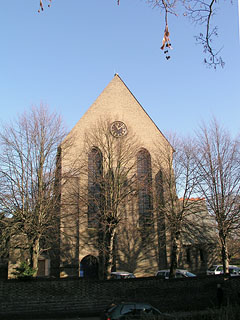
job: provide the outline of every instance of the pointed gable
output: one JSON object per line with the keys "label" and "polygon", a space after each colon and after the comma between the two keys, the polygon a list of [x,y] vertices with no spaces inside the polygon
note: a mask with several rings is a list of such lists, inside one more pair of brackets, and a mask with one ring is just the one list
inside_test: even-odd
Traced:
{"label": "pointed gable", "polygon": [[83,137],[85,131],[90,129],[99,119],[109,118],[114,121],[118,120],[124,122],[129,129],[130,127],[140,139],[143,146],[149,149],[153,142],[160,139],[165,143],[168,143],[165,137],[152,120],[117,73],[113,78],[107,86],[77,123],[70,133],[77,135],[79,144]]}

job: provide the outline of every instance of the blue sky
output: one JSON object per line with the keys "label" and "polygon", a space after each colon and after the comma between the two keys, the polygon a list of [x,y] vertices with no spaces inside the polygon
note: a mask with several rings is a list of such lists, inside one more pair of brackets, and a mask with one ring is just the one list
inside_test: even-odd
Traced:
{"label": "blue sky", "polygon": [[164,27],[164,18],[157,9],[152,9],[142,0],[122,0],[118,7],[115,0],[52,0],[52,6],[38,14],[39,0],[10,0],[1,2],[0,21],[1,48],[0,57],[0,99],[1,121],[7,121],[22,113],[33,105],[48,104],[50,110],[60,112],[69,130],[73,127],[117,72],[163,133],[171,131],[190,136],[202,121],[208,121],[213,115],[235,135],[239,132],[240,104],[240,53],[237,0],[222,2],[215,20],[219,28],[219,36],[216,44],[223,46],[222,55],[226,64],[224,68],[217,71],[204,67],[202,48],[195,43],[194,37],[201,29],[179,16],[169,18],[170,35],[172,46],[171,58],[168,62],[160,49]]}

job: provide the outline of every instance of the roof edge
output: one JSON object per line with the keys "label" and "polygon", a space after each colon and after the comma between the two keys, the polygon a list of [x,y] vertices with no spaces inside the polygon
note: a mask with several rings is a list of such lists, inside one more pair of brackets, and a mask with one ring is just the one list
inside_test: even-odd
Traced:
{"label": "roof edge", "polygon": [[155,126],[157,129],[161,134],[170,146],[172,147],[173,151],[175,151],[173,147],[166,137],[158,127],[146,111],[138,100],[132,92],[128,87],[126,84],[119,75],[120,74],[116,73],[115,72],[113,80],[116,77],[118,77],[121,82],[122,82],[129,92],[137,102],[144,112]]}

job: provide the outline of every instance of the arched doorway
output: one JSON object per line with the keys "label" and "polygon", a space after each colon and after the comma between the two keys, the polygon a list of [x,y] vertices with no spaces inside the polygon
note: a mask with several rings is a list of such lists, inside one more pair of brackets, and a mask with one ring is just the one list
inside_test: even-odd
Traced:
{"label": "arched doorway", "polygon": [[86,278],[98,278],[98,260],[95,256],[89,255],[87,255],[81,260],[80,265],[80,276]]}

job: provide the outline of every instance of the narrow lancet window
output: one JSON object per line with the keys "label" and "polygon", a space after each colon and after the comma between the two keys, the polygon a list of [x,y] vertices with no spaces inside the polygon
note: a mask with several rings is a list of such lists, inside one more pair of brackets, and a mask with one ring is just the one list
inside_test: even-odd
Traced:
{"label": "narrow lancet window", "polygon": [[138,152],[137,157],[137,167],[138,189],[138,195],[139,217],[139,226],[144,227],[152,225],[153,212],[152,179],[151,157],[149,153],[146,149],[143,149]]}
{"label": "narrow lancet window", "polygon": [[103,171],[102,164],[102,155],[101,151],[97,148],[93,147],[88,155],[88,227],[92,228],[96,228],[98,224],[99,216],[101,210],[102,200],[101,202],[102,194],[102,175]]}

